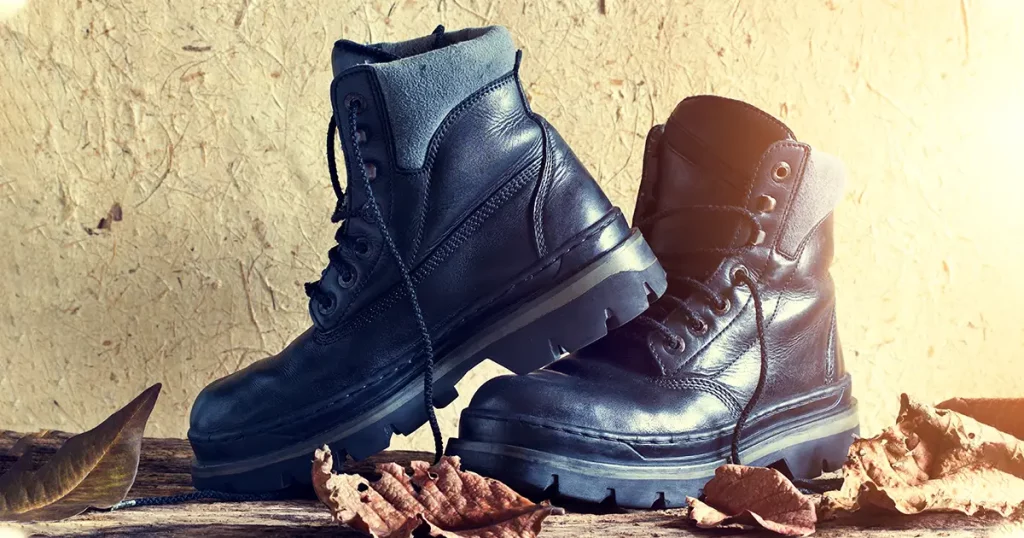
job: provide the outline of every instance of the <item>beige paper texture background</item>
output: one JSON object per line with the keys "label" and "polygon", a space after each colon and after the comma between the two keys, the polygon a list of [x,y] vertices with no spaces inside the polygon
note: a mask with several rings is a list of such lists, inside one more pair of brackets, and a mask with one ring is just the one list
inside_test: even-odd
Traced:
{"label": "beige paper texture background", "polygon": [[[1010,0],[828,1],[440,1],[354,2],[28,0],[24,7],[0,26],[0,324],[0,428],[87,430],[154,381],[166,387],[146,433],[159,436],[183,436],[192,399],[206,383],[281,348],[308,325],[301,283],[318,277],[336,228],[327,221],[334,202],[323,157],[332,43],[341,36],[360,41],[401,40],[429,33],[438,22],[450,28],[504,23],[524,50],[522,74],[534,108],[552,121],[618,204],[632,211],[645,133],[688,94],[716,93],[749,101],[786,121],[801,139],[842,158],[850,171],[848,190],[837,212],[836,275],[841,337],[868,431],[891,422],[901,390],[927,401],[954,396],[1021,396],[1024,390],[1021,362],[1022,224],[1024,89],[1024,4]],[[461,399],[439,414],[446,434],[456,434],[457,413],[478,385],[500,369],[486,362],[460,384]],[[123,219],[108,230],[95,230],[114,202],[123,206]],[[429,433],[423,430],[392,445],[430,448]]]}

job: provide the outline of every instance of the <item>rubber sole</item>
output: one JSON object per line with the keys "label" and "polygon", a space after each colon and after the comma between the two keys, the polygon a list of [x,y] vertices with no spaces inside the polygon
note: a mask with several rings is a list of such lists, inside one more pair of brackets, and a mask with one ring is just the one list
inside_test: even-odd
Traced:
{"label": "rubber sole", "polygon": [[[623,508],[669,508],[686,506],[686,496],[698,497],[703,487],[714,475],[715,470],[725,462],[725,455],[711,455],[687,461],[649,461],[642,464],[619,464],[591,461],[511,445],[464,440],[456,438],[449,442],[447,453],[461,457],[463,468],[500,480],[519,492],[538,499],[543,498],[567,499],[589,503],[614,504]],[[778,434],[758,440],[740,451],[741,461],[747,465],[775,467],[792,478],[806,479],[818,477],[822,472],[840,468],[846,459],[848,449],[859,430],[856,403],[851,407],[801,423],[787,424]]]}
{"label": "rubber sole", "polygon": [[[638,317],[667,287],[666,274],[638,230],[631,236],[570,278],[478,331],[474,336],[446,355],[437,358],[435,368],[434,398],[436,407],[445,407],[457,397],[455,385],[471,368],[488,358],[521,375],[546,366],[568,351],[574,351],[600,339],[610,330]],[[335,454],[347,454],[355,459],[363,459],[387,449],[393,434],[408,435],[427,422],[423,400],[423,377],[414,378],[394,394],[370,410],[311,437],[258,457],[210,464],[193,460],[192,475],[195,488],[240,492],[274,491],[310,484],[310,458],[315,449],[327,443]]]}

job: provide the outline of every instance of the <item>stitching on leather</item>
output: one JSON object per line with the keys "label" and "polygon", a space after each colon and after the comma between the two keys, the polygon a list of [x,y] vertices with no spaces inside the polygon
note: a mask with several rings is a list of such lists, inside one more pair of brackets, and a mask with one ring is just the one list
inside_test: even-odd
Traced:
{"label": "stitching on leather", "polygon": [[[809,151],[809,146],[802,143],[789,142],[778,145],[782,148],[792,148],[800,151],[799,156],[800,160],[794,173],[798,179],[791,183],[791,188],[786,189],[788,194],[786,202],[785,212],[779,222],[779,227],[776,231],[775,236],[772,242],[771,249],[787,260],[795,260],[796,257],[791,258],[788,253],[782,252],[779,248],[779,244],[784,228],[788,222],[793,210],[793,202],[804,180]],[[765,264],[766,269],[770,259],[766,259]]]}
{"label": "stitching on leather", "polygon": [[827,354],[826,361],[825,384],[830,384],[834,381],[835,359],[834,339],[836,331],[836,316],[835,305],[833,305],[832,309],[829,332]]}
{"label": "stitching on leather", "polygon": [[[320,412],[358,394],[397,372],[406,368],[419,358],[418,354],[381,373],[370,374],[374,376],[358,388],[348,393],[306,413],[315,414]],[[523,280],[513,285],[514,286],[533,278],[537,274],[553,264],[559,262],[562,257],[583,245],[592,237],[601,232],[614,222],[614,217],[618,217],[618,210],[614,210],[604,217],[610,221],[591,231],[576,242],[559,253],[555,259],[551,260],[537,271],[525,276]],[[415,342],[403,346],[402,353],[407,352],[419,344]],[[498,301],[507,291],[494,299]],[[472,317],[471,313],[465,317]]]}
{"label": "stitching on leather", "polygon": [[541,257],[545,256],[547,248],[543,231],[543,210],[552,182],[551,150],[552,146],[551,137],[548,126],[545,122],[535,120],[540,127],[544,138],[544,149],[543,162],[536,196],[533,203],[534,233],[538,254]]}
{"label": "stitching on leather", "polygon": [[649,350],[651,354],[655,359],[660,371],[661,375],[664,376],[667,374],[665,366],[660,353],[659,354],[649,337],[646,342]]}
{"label": "stitching on leather", "polygon": [[[691,362],[701,353],[709,347],[740,319],[741,315],[746,311],[750,303],[749,297],[742,310],[714,337],[706,342],[701,348],[672,372],[674,376]],[[756,183],[756,178],[765,173],[764,166],[770,156],[778,152],[768,150],[762,157],[755,170],[755,181],[751,182],[745,197],[749,199]],[[760,276],[766,272],[771,260],[771,251],[775,250],[773,241],[773,247],[768,251],[760,270],[757,274],[757,281],[760,282]],[[780,295],[775,308],[765,325],[766,329],[771,325],[780,309],[783,299]],[[807,148],[806,144],[792,142],[779,143],[777,147],[794,148],[803,150]],[[786,212],[782,222],[788,218],[793,192],[787,190],[786,202]],[[791,282],[796,273],[793,271],[780,286],[784,289]],[[716,371],[716,375],[735,364],[735,360]],[[801,163],[801,171],[805,160],[805,153]],[[753,347],[753,343],[743,353],[747,352]],[[736,240],[735,233],[732,241]],[[738,360],[741,354],[735,359]]]}
{"label": "stitching on leather", "polygon": [[710,394],[716,397],[724,404],[735,414],[741,413],[742,407],[733,394],[721,383],[713,379],[703,378],[691,377],[689,378],[676,378],[660,379],[656,381],[656,385],[676,390],[691,389]]}
{"label": "stitching on leather", "polygon": [[[463,320],[490,306],[513,291],[519,286],[531,280],[555,263],[560,263],[562,257],[586,243],[590,238],[604,231],[622,213],[615,208],[607,214],[587,233],[555,254],[547,263],[537,268],[514,283],[501,294],[463,317]],[[450,255],[494,213],[492,209],[487,215],[476,213],[441,247],[434,251],[430,259],[421,266],[413,276],[415,285],[420,283]],[[393,306],[396,301],[405,295],[401,288],[393,288],[392,292],[377,302],[343,329],[339,329],[330,333],[317,331],[314,335],[315,341],[322,344],[331,343],[367,325]],[[522,188],[538,165],[534,164],[519,175],[520,177],[507,183],[505,187],[516,187],[514,192],[509,192],[508,197],[512,196]],[[469,229],[465,226],[476,217],[476,228]],[[444,320],[442,324],[452,320],[454,314]]]}
{"label": "stitching on leather", "polygon": [[[529,420],[524,417],[512,417],[498,416],[489,414],[483,415],[468,409],[463,412],[463,421],[468,417],[499,422],[512,423],[517,423],[527,427],[539,428],[562,432],[582,437],[617,442],[628,442],[652,445],[662,445],[675,444],[682,441],[697,441],[712,440],[721,437],[726,430],[693,435],[677,434],[671,434],[667,437],[622,436],[594,433],[571,427],[543,424]],[[826,391],[822,398],[817,399],[797,400],[776,408],[769,409],[765,412],[753,418],[753,422],[759,421],[771,415],[782,413],[804,405],[815,403],[820,400],[842,396],[847,388],[838,386],[836,391]]]}
{"label": "stitching on leather", "polygon": [[[737,322],[745,311],[752,306],[749,297],[740,312],[713,338],[700,350],[702,352],[709,347],[712,343],[723,335],[731,326]],[[732,361],[715,370],[706,373],[703,375],[714,376],[719,375],[726,370],[731,367],[745,354],[760,343],[755,339],[744,351],[736,355],[736,358]],[[772,324],[778,313],[782,308],[784,296],[779,294],[775,307],[772,312],[771,316],[765,321],[765,327],[766,331]],[[797,272],[793,271],[785,280],[780,287],[784,289],[792,280]],[[677,374],[680,370],[691,362],[696,355],[672,372],[673,375]]]}
{"label": "stitching on leather", "polygon": [[[496,212],[500,205],[516,194],[532,177],[531,172],[540,165],[535,163],[513,177],[508,181],[476,211],[467,218],[445,242],[431,254],[429,258],[418,267],[412,275],[414,284],[419,284],[438,266],[452,254]],[[389,293],[359,314],[349,323],[344,326],[328,331],[317,332],[314,337],[318,343],[330,343],[372,322],[405,294],[403,288],[395,287]]]}
{"label": "stitching on leather", "polygon": [[[417,355],[407,360],[402,362],[384,373],[379,375],[355,391],[346,395],[342,399],[346,398],[375,384],[398,371],[405,368],[416,361],[419,357]],[[520,283],[533,278],[537,272],[541,271],[552,264],[560,261],[560,258],[573,250],[586,243],[589,238],[598,233],[607,227],[606,225],[588,234],[577,243],[559,254],[557,258],[551,261],[536,272],[526,276]],[[463,320],[473,315],[473,313],[464,316]],[[406,345],[405,350],[411,349],[412,345]],[[505,294],[494,299],[497,300]],[[341,400],[334,400],[335,403]],[[518,283],[512,286],[520,284]]]}
{"label": "stitching on leather", "polygon": [[[429,191],[431,183],[430,173],[441,145],[452,126],[458,121],[467,110],[488,95],[514,80],[514,72],[509,72],[497,80],[484,86],[450,111],[440,125],[430,141],[427,154],[423,166],[418,170],[406,173],[400,169],[397,165],[389,144],[388,153],[396,175],[405,176],[423,176],[424,187],[418,228],[410,249],[412,255],[408,261],[413,262],[418,254],[425,231],[425,224],[429,209]],[[391,191],[388,224],[393,216],[393,181],[388,181]],[[350,307],[358,293],[353,293],[352,298],[344,313],[335,319],[343,319],[349,312]],[[377,103],[384,103],[377,88],[371,83],[371,89],[377,96]],[[385,119],[382,123],[387,130],[389,119],[385,110]],[[360,73],[355,72],[345,76],[351,77]],[[374,272],[378,268],[375,263]],[[356,291],[363,291],[362,287]]]}
{"label": "stitching on leather", "polygon": [[[615,208],[595,224],[593,229],[559,252],[555,253],[553,258],[540,267],[513,284],[499,295],[460,318],[458,322],[460,324],[469,318],[488,308],[493,304],[511,293],[518,287],[528,282],[551,266],[562,261],[563,257],[572,251],[583,246],[591,238],[601,233],[614,223],[615,219],[621,214],[617,207]],[[454,316],[454,314],[444,320],[441,324],[449,322]]]}
{"label": "stitching on leather", "polygon": [[434,161],[442,143],[448,132],[467,110],[488,95],[514,80],[515,71],[511,71],[495,81],[483,87],[453,109],[449,113],[439,126],[431,140],[424,164],[415,175],[424,174],[426,183],[424,193],[424,209],[422,213],[422,221],[413,243],[413,254],[417,255],[425,232],[425,223],[428,212],[429,198],[430,175],[429,170],[433,168]]}

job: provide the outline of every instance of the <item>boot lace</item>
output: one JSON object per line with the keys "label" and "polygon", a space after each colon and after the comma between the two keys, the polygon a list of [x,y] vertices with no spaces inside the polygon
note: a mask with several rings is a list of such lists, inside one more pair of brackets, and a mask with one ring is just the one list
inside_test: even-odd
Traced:
{"label": "boot lace", "polygon": [[[667,267],[673,292],[665,295],[660,301],[668,307],[660,316],[649,311],[636,319],[638,326],[654,331],[664,338],[670,350],[681,351],[684,345],[683,337],[664,322],[674,312],[680,312],[688,328],[696,334],[704,334],[708,329],[707,323],[686,304],[685,298],[695,293],[718,311],[723,312],[729,308],[728,300],[708,285],[706,281],[688,276],[673,275],[671,268]],[[733,285],[743,285],[749,289],[755,312],[757,336],[760,348],[760,372],[754,391],[739,415],[731,436],[730,459],[733,464],[740,464],[740,443],[745,425],[762,394],[766,383],[769,355],[766,342],[762,301],[756,280],[745,267],[739,266],[731,273]],[[674,253],[674,257],[683,258],[690,256],[715,254],[725,257],[743,254],[763,239],[763,230],[754,213],[742,207],[719,205],[695,205],[674,208],[656,213],[640,222],[638,227],[645,228],[654,222],[681,214],[691,215],[695,212],[724,213],[750,224],[752,229],[751,238],[741,246],[731,247],[692,248]],[[635,338],[646,340],[646,330],[629,333]],[[662,256],[662,263],[666,265],[673,259]]]}
{"label": "boot lace", "polygon": [[[404,289],[409,299],[420,334],[425,361],[424,376],[424,404],[435,446],[435,464],[439,461],[443,453],[443,438],[434,408],[433,388],[434,382],[434,352],[432,340],[425,321],[409,268],[403,259],[385,222],[371,186],[371,179],[360,146],[367,141],[364,132],[358,129],[358,116],[363,107],[359,97],[346,98],[353,156],[362,187],[366,193],[366,204],[355,210],[350,207],[350,198],[341,187],[335,157],[335,134],[338,129],[335,119],[331,118],[328,128],[326,152],[330,177],[337,199],[337,203],[331,218],[332,224],[353,218],[360,218],[372,223],[376,223],[385,243],[399,270]],[[343,284],[354,281],[353,265],[349,258],[349,251],[361,255],[369,251],[365,239],[349,235],[347,227],[343,224],[335,234],[337,244],[328,251],[330,262],[341,268],[340,280]],[[305,290],[309,297],[329,309],[333,306],[334,296],[327,292],[319,282],[306,283]]]}

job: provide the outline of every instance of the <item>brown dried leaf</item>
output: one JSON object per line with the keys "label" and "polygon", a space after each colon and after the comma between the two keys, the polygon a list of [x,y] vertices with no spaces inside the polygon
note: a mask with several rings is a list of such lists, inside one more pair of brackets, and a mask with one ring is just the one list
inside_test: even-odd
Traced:
{"label": "brown dried leaf", "polygon": [[940,403],[936,407],[942,409],[948,409],[969,417],[1016,437],[1024,440],[1024,399],[982,398],[975,399],[963,398],[953,398]]}
{"label": "brown dried leaf", "polygon": [[783,475],[774,469],[736,465],[722,465],[716,471],[715,476],[704,487],[705,502],[692,498],[686,498],[691,508],[690,517],[700,528],[713,528],[743,526],[759,526],[776,533],[788,536],[806,536],[814,533],[817,519],[814,505],[809,497],[805,496]]}
{"label": "brown dried leaf", "polygon": [[0,477],[0,521],[49,521],[67,518],[78,514],[91,507],[108,508],[123,499],[134,482],[139,462],[141,442],[145,426],[162,386],[158,384],[149,388],[94,429],[71,438],[38,470],[32,470],[31,436],[20,440],[11,451],[22,455],[9,471]]}
{"label": "brown dried leaf", "polygon": [[931,511],[956,511],[971,515],[983,510],[1009,516],[1019,511],[1024,501],[1024,441],[963,414],[913,402],[904,393],[896,425],[874,438],[857,440],[851,447],[843,469],[844,483],[841,490],[826,493],[821,508],[827,513],[841,510],[850,511],[869,506],[907,514]]}
{"label": "brown dried leaf", "polygon": [[445,457],[434,467],[423,461],[412,462],[413,473],[410,477],[401,466],[392,462],[378,465],[379,480],[370,483],[359,475],[337,475],[332,472],[333,458],[327,446],[316,451],[312,472],[313,485],[318,497],[330,510],[336,521],[379,538],[408,538],[419,526],[427,524],[431,536],[449,538],[535,538],[540,531],[542,522],[548,515],[565,512],[546,503],[534,504],[498,481],[460,470],[458,457]]}

